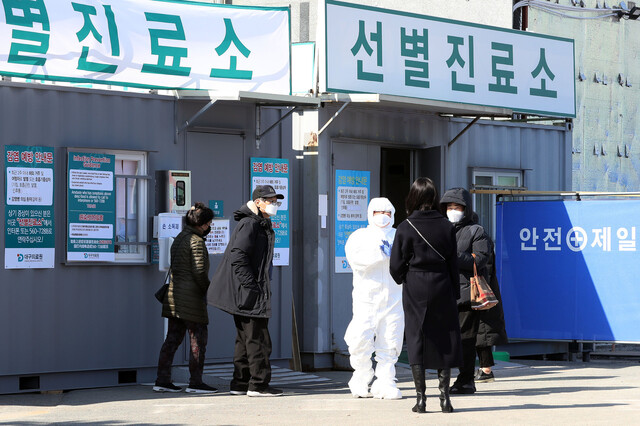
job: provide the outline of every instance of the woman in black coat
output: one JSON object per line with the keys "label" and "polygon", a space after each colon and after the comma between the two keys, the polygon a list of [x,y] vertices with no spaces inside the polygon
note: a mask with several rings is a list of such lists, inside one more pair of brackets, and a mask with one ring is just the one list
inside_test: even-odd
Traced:
{"label": "woman in black coat", "polygon": [[417,394],[417,403],[412,410],[424,414],[426,403],[425,368],[438,369],[441,411],[453,412],[449,397],[450,369],[462,365],[461,342],[456,303],[459,293],[455,232],[450,222],[439,213],[439,198],[434,184],[430,179],[422,177],[414,181],[406,200],[407,219],[398,226],[391,253],[390,266],[391,275],[398,284],[403,284],[403,306],[405,314],[405,333],[409,358]]}
{"label": "woman in black coat", "polygon": [[471,194],[463,188],[453,188],[446,192],[441,199],[441,207],[453,224],[456,232],[460,292],[461,296],[458,301],[459,318],[462,338],[463,356],[463,363],[458,376],[451,389],[451,394],[471,394],[476,391],[474,376],[476,351],[481,368],[478,372],[478,382],[487,382],[495,380],[490,368],[494,365],[492,345],[507,343],[503,311],[501,303],[488,310],[478,311],[471,310],[470,295],[470,278],[474,273],[474,260],[479,274],[483,276],[499,299],[500,295],[493,267],[494,260],[493,243],[482,226],[477,223],[477,215],[473,212]]}

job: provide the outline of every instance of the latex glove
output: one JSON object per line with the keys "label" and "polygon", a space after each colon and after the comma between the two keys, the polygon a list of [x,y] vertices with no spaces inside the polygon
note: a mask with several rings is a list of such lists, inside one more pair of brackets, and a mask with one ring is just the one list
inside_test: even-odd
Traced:
{"label": "latex glove", "polygon": [[386,257],[390,257],[392,245],[389,241],[385,240],[382,240],[382,245],[381,243],[380,248],[382,252]]}

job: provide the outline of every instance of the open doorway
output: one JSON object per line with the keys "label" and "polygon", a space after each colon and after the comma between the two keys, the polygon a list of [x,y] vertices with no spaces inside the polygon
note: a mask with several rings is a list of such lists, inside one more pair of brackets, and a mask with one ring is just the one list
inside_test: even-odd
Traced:
{"label": "open doorway", "polygon": [[405,200],[408,194],[411,183],[411,150],[406,149],[386,148],[381,148],[380,181],[380,195],[389,199],[394,206],[396,210],[394,221],[396,226],[406,219]]}

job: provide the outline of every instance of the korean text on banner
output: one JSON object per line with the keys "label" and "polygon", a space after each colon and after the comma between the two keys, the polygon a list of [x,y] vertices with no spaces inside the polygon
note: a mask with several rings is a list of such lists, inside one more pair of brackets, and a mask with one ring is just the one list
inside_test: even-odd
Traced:
{"label": "korean text on banner", "polygon": [[567,117],[575,117],[575,83],[574,44],[573,40],[414,14],[331,0],[326,0],[326,90],[335,92],[376,93],[511,109],[515,111]]}
{"label": "korean text on banner", "polygon": [[638,249],[640,200],[585,200],[579,201],[555,201],[505,202],[497,204],[497,222],[496,261],[507,330],[510,338],[554,340],[584,340],[640,342],[640,294],[637,282],[640,271]]}
{"label": "korean text on banner", "polygon": [[5,269],[48,268],[54,268],[55,249],[54,204],[54,148],[34,146],[18,146],[6,145],[5,150],[5,181],[6,185],[5,216]]}
{"label": "korean text on banner", "polygon": [[115,156],[105,154],[70,152],[68,160],[67,229],[67,260],[80,262],[87,261],[115,261],[114,239],[116,202],[115,197]]}
{"label": "korean text on banner", "polygon": [[335,192],[336,196],[335,205],[335,273],[352,273],[351,268],[346,258],[345,247],[346,241],[353,232],[360,228],[367,226],[368,222],[368,217],[367,212],[370,193],[370,171],[336,170],[335,183]]}
{"label": "korean text on banner", "polygon": [[251,173],[251,194],[257,185],[271,185],[277,193],[284,195],[284,199],[278,201],[278,210],[276,216],[271,218],[273,229],[275,233],[275,245],[273,261],[273,266],[289,266],[290,238],[289,229],[290,225],[288,204],[289,198],[289,163],[287,159],[271,158],[261,158],[253,157],[250,159]]}
{"label": "korean text on banner", "polygon": [[33,0],[25,1],[3,0],[4,7],[0,9],[0,75],[74,82],[88,82],[146,88],[232,90],[290,95],[290,18],[288,8],[245,7],[167,0],[112,0],[108,2],[97,0]]}

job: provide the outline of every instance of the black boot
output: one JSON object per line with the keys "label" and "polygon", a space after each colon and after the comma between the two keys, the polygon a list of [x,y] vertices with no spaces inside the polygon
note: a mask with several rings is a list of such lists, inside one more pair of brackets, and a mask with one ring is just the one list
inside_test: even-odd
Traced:
{"label": "black boot", "polygon": [[451,369],[439,369],[438,372],[439,385],[440,395],[440,404],[442,412],[449,413],[453,412],[453,407],[452,407],[449,394],[450,387]]}
{"label": "black boot", "polygon": [[417,403],[412,409],[413,412],[422,413],[426,413],[426,395],[425,370],[423,364],[412,364],[411,367],[413,377],[417,395]]}

